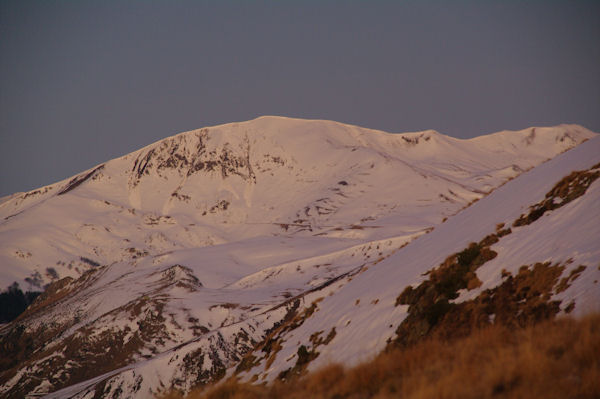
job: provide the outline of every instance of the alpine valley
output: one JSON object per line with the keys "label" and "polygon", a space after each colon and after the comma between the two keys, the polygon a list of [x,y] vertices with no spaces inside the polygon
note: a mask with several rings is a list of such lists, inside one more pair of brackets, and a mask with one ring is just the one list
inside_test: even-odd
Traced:
{"label": "alpine valley", "polygon": [[25,291],[43,291],[22,314],[0,327],[0,396],[11,398],[148,398],[173,390],[189,392],[192,388],[232,376],[259,383],[282,379],[335,362],[352,365],[373,357],[390,345],[405,345],[455,319],[457,330],[464,323],[526,322],[569,313],[577,318],[600,309],[600,137],[580,126],[569,125],[500,132],[463,141],[433,131],[393,134],[333,122],[265,116],[250,121],[205,128],[172,136],[55,184],[0,199],[0,288],[16,283]]}

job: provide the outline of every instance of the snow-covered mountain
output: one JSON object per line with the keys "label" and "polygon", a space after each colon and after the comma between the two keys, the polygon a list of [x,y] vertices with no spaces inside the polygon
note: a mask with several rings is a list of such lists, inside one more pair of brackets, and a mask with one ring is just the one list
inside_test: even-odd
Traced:
{"label": "snow-covered mountain", "polygon": [[[172,388],[185,390],[235,372],[249,380],[269,381],[306,367],[313,368],[331,361],[356,362],[373,355],[403,334],[403,322],[419,319],[411,307],[419,295],[399,295],[411,284],[415,289],[428,284],[426,273],[476,241],[479,250],[497,254],[469,271],[471,284],[457,285],[447,303],[471,304],[512,277],[519,282],[519,266],[541,263],[565,280],[560,293],[552,284],[551,296],[561,311],[587,312],[600,302],[595,280],[600,280],[598,183],[593,183],[600,160],[600,142],[590,131],[575,125],[501,132],[468,140],[450,138],[433,131],[392,134],[332,122],[263,117],[251,121],[206,128],[176,135],[47,187],[2,198],[0,205],[0,284],[7,286],[17,280],[25,290],[50,286],[21,317],[0,329],[2,350],[9,355],[0,364],[0,393],[10,396],[54,392],[56,397],[143,397]],[[544,197],[559,181],[573,171],[590,169],[557,194]],[[552,198],[551,203],[539,205],[535,219],[526,217],[543,198]],[[508,230],[523,213],[523,220]],[[496,242],[483,239],[494,234]]]}

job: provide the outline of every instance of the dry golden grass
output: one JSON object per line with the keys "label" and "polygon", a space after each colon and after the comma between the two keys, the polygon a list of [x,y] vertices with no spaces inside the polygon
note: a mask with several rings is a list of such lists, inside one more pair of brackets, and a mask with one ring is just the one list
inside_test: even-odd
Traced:
{"label": "dry golden grass", "polygon": [[[563,319],[546,321],[523,329],[518,329],[495,325],[474,331],[467,337],[450,342],[433,337],[408,348],[392,350],[354,368],[346,369],[339,365],[331,365],[302,377],[286,382],[276,382],[268,386],[244,384],[230,380],[207,390],[192,392],[186,399],[255,399],[294,398],[303,399],[414,398],[596,398],[600,397],[600,315],[592,315],[581,320]],[[181,398],[174,393],[167,398]]]}

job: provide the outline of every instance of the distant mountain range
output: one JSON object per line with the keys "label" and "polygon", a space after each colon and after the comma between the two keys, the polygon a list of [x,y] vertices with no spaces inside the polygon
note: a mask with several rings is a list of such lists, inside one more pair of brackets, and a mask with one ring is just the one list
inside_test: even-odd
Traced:
{"label": "distant mountain range", "polygon": [[404,345],[437,330],[460,328],[459,322],[490,323],[502,319],[524,321],[566,313],[579,315],[599,310],[600,298],[600,206],[600,138],[577,124],[503,132],[461,141],[433,131],[393,134],[327,121],[263,117],[251,121],[222,125],[178,134],[49,186],[0,199],[0,288],[17,282],[23,291],[44,291],[18,319],[0,326],[0,395],[11,397],[46,394],[50,397],[147,397],[173,388],[184,391],[235,373],[244,380],[264,382],[314,369],[334,361],[353,365],[378,353],[388,345]]}

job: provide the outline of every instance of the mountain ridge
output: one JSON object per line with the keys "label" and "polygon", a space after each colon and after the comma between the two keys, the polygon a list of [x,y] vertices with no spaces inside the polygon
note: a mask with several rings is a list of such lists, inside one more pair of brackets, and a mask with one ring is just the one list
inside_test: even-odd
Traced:
{"label": "mountain ridge", "polygon": [[[318,119],[304,119],[270,115],[264,115],[251,120],[245,121],[225,123],[187,131],[181,132],[158,140],[129,153],[113,158],[115,160],[124,158],[151,148],[161,143],[166,140],[173,139],[206,129],[211,129],[236,126],[253,123],[259,121],[269,121],[267,120],[318,123],[323,123],[357,129],[368,132],[390,136],[407,136],[410,137],[428,134],[460,142],[479,141],[492,137],[518,134],[522,135],[526,132],[542,129],[544,131],[548,131],[559,128],[581,132],[584,132],[584,137],[592,137],[594,133],[582,126],[577,124],[561,124],[549,127],[534,126],[519,130],[504,130],[496,132],[483,134],[479,136],[466,139],[452,137],[431,129],[421,131],[409,132],[396,132],[392,133],[381,130],[367,128],[330,120]],[[0,205],[15,196],[30,194],[36,191],[45,189],[67,181],[74,178],[79,175],[87,173],[107,163],[103,162],[72,176],[47,185],[42,186],[39,188],[21,192],[17,192],[0,197]]]}
{"label": "mountain ridge", "polygon": [[[390,134],[329,121],[305,121],[297,119],[274,117],[262,117],[248,122],[227,124],[181,133],[156,142],[124,156],[104,163],[65,180],[15,197],[0,204],[1,225],[18,216],[26,209],[60,195],[86,195],[90,198],[103,198],[105,204],[132,213],[137,210],[151,213],[142,225],[165,222],[169,214],[196,212],[214,220],[201,234],[206,238],[191,238],[197,245],[200,239],[208,244],[231,241],[224,234],[224,221],[230,224],[265,222],[291,229],[311,231],[321,225],[339,229],[339,222],[329,220],[350,200],[374,191],[378,195],[393,195],[386,186],[386,182],[366,183],[372,173],[398,174],[418,185],[423,177],[443,180],[449,191],[439,193],[440,198],[450,204],[454,202],[465,205],[489,191],[503,180],[514,176],[576,143],[593,136],[591,132],[574,125],[541,129],[543,137],[551,137],[550,154],[534,152],[527,157],[517,151],[514,141],[528,140],[535,128],[517,132],[501,133],[501,138],[510,144],[501,151],[512,152],[512,160],[493,156],[499,149],[485,149],[491,156],[481,152],[483,138],[467,140],[443,138],[441,148],[436,144],[415,156],[414,148],[429,146],[431,131],[417,132],[406,135]],[[252,203],[263,203],[263,207],[272,208],[284,198],[289,202],[296,202],[295,213],[275,213],[267,208],[269,220],[261,216],[253,220],[254,208]],[[271,196],[256,193],[287,184],[292,178],[297,180],[294,190],[303,189],[312,199],[308,204],[296,201],[290,190]],[[54,255],[54,263],[78,261],[80,270],[87,267],[73,256],[68,259]],[[412,204],[427,203],[433,195],[430,190],[423,193],[424,199],[412,198]],[[258,149],[250,151],[249,132],[262,140],[252,143]],[[82,225],[79,241],[86,241],[90,229]],[[368,199],[363,208],[387,206]],[[294,143],[268,141],[275,136],[282,136]],[[344,229],[345,234],[359,235],[366,230]],[[60,275],[76,276],[57,264]],[[455,144],[476,143],[476,147],[460,148]],[[452,154],[451,159],[435,158],[435,154]],[[98,258],[93,252],[79,256],[88,259]],[[322,175],[327,170],[338,170],[335,176]],[[5,286],[20,279],[3,279]],[[112,261],[101,257],[93,262],[104,263]],[[298,149],[311,148],[301,153],[306,158],[301,160]],[[84,194],[95,185],[101,189]],[[349,220],[350,224],[361,224],[359,219]],[[348,162],[348,156],[355,158],[360,162]],[[202,222],[195,216],[189,223]],[[26,255],[31,251],[14,248]],[[350,176],[358,182],[347,184]],[[144,179],[149,177],[148,187],[144,187]],[[43,271],[39,271],[42,281],[46,281]],[[265,179],[273,182],[261,187]],[[452,213],[445,210],[443,218]],[[474,168],[480,169],[480,173],[473,173]],[[328,235],[343,234],[329,231]],[[336,137],[338,144],[330,145]],[[435,132],[437,138],[446,137]],[[239,141],[231,143],[231,136]],[[559,141],[568,136],[568,142]],[[454,212],[461,206],[453,206]]]}
{"label": "mountain ridge", "polygon": [[[73,397],[96,391],[104,395],[144,396],[158,393],[162,385],[184,390],[234,373],[236,368],[242,377],[272,380],[298,360],[295,333],[309,349],[322,351],[313,367],[352,341],[362,320],[380,313],[376,337],[367,337],[360,346],[341,350],[349,355],[375,353],[395,331],[380,321],[389,319],[396,328],[407,308],[391,306],[403,287],[417,283],[408,273],[400,274],[397,293],[379,276],[379,288],[387,298],[356,298],[346,287],[359,285],[361,292],[372,288],[374,271],[392,269],[390,264],[434,237],[447,236],[451,245],[435,239],[436,258],[411,268],[420,275],[456,250],[490,232],[490,223],[511,223],[517,207],[500,220],[459,224],[466,214],[476,214],[490,196],[499,197],[523,177],[523,187],[542,196],[561,174],[592,162],[599,138],[585,129],[571,125],[554,128],[534,128],[481,140],[457,140],[429,131],[401,135],[369,133],[366,129],[331,122],[292,120],[268,117],[244,123],[222,125],[178,134],[49,186],[0,204],[0,259],[4,265],[0,281],[24,281],[32,286],[54,283],[21,318],[0,328],[0,344],[12,348],[14,364],[3,364],[0,372],[1,392],[15,396],[33,392],[47,393],[65,387],[55,395]],[[260,354],[260,345],[271,334],[280,334],[282,354]],[[469,238],[451,239],[450,225],[467,230]],[[521,192],[519,213],[535,199]],[[587,203],[597,195],[596,183],[579,203]],[[370,302],[378,312],[355,313]],[[526,177],[540,168],[540,183]],[[505,243],[522,233],[516,232],[499,241]],[[575,244],[571,241],[561,253],[568,253]],[[308,339],[320,330],[322,339]],[[586,279],[595,272],[588,264]],[[496,276],[483,284],[496,284]],[[557,215],[573,208],[566,205]]]}

